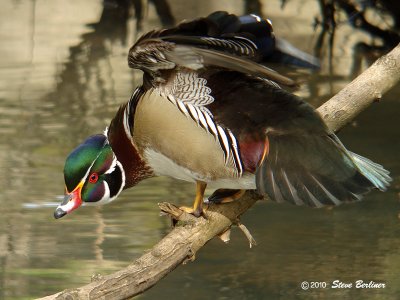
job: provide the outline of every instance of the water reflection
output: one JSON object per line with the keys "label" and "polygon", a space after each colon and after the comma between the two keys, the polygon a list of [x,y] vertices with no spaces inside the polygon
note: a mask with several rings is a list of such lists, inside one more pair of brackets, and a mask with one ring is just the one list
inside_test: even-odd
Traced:
{"label": "water reflection", "polygon": [[[148,249],[169,230],[169,221],[160,217],[156,203],[166,200],[188,204],[193,192],[192,185],[163,178],[156,178],[143,183],[133,190],[124,192],[118,201],[102,208],[85,208],[57,222],[53,220],[51,206],[63,192],[62,168],[67,153],[87,136],[100,131],[109,123],[119,105],[128,99],[132,90],[141,80],[141,73],[128,70],[126,60],[127,51],[134,39],[144,31],[173,23],[177,20],[205,15],[215,10],[226,9],[238,14],[253,12],[263,13],[271,18],[277,33],[305,51],[312,51],[320,34],[312,31],[313,17],[319,14],[319,8],[315,0],[288,2],[282,11],[280,1],[150,1],[145,6],[143,1],[84,1],[25,2],[8,0],[3,2],[0,19],[0,122],[0,299],[7,299],[42,296],[89,282],[92,274],[112,272],[124,266]],[[313,210],[269,203],[261,203],[243,218],[260,245],[250,250],[241,234],[236,231],[230,244],[224,245],[218,240],[213,241],[198,253],[198,261],[176,270],[156,287],[145,294],[143,299],[157,299],[166,296],[197,299],[212,298],[225,299],[299,298],[310,299],[333,296],[351,299],[355,297],[389,298],[399,294],[399,237],[398,201],[400,164],[398,158],[400,143],[397,121],[399,86],[379,104],[362,114],[353,125],[341,131],[341,138],[349,148],[382,164],[393,173],[393,187],[386,193],[372,193],[363,203],[348,205],[332,210]],[[357,34],[347,25],[337,28],[331,61],[325,37],[320,52],[324,68],[317,74],[295,70],[283,70],[306,81],[297,92],[316,106],[336,92],[366,67],[375,57],[375,53],[354,51],[361,42],[368,43],[371,37]],[[298,287],[302,280],[330,281],[335,279],[354,281],[360,279],[388,282],[386,290],[315,290],[304,292]]]}

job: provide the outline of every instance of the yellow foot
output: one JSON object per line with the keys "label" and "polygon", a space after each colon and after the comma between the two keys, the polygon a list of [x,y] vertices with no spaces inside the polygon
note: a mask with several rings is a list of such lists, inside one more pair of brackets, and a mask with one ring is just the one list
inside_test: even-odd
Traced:
{"label": "yellow foot", "polygon": [[199,206],[197,209],[196,209],[192,207],[181,206],[179,208],[187,213],[194,215],[195,217],[199,217],[201,216],[205,217],[204,212],[205,209],[206,211],[206,208],[203,209],[203,208]]}
{"label": "yellow foot", "polygon": [[201,216],[205,217],[203,210],[203,206],[204,192],[206,188],[207,184],[205,182],[197,181],[196,182],[196,196],[193,205],[193,207],[181,207],[182,210],[197,217]]}

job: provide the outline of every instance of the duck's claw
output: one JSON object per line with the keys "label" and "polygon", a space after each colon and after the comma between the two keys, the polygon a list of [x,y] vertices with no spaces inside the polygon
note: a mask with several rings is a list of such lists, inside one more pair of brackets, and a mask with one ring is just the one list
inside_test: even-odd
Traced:
{"label": "duck's claw", "polygon": [[205,182],[197,181],[196,184],[196,196],[193,205],[193,207],[186,207],[184,206],[179,208],[182,210],[197,217],[203,216],[204,218],[203,206],[204,196],[204,192],[206,188],[207,184]]}
{"label": "duck's claw", "polygon": [[207,209],[203,209],[202,205],[200,205],[195,208],[196,207],[191,207],[183,206],[179,207],[179,208],[187,213],[191,214],[196,217],[200,217],[201,216],[205,217],[204,210],[206,210]]}

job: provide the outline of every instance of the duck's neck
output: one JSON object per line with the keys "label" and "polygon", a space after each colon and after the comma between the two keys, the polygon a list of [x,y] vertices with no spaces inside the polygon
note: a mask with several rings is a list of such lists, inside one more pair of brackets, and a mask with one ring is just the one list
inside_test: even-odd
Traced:
{"label": "duck's neck", "polygon": [[126,180],[124,189],[134,186],[139,182],[144,179],[154,176],[154,173],[141,156],[132,141],[132,136],[134,116],[136,105],[143,93],[142,86],[136,89],[129,102],[121,106],[116,115],[111,122],[107,132],[107,136],[110,144],[118,160],[122,165],[125,172]]}

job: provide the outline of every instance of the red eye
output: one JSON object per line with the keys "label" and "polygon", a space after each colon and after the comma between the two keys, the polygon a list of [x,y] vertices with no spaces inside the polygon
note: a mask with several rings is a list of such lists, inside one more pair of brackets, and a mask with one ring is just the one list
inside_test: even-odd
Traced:
{"label": "red eye", "polygon": [[89,182],[92,183],[96,183],[98,180],[98,174],[96,173],[92,173],[89,178]]}

